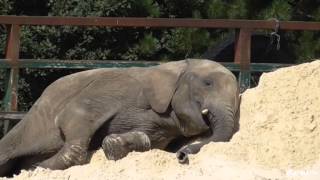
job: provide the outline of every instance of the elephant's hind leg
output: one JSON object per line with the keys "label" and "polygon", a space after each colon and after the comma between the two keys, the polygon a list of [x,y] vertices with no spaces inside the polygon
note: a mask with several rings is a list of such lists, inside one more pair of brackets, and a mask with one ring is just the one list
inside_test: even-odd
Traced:
{"label": "elephant's hind leg", "polygon": [[40,163],[39,166],[44,168],[55,169],[65,169],[71,166],[76,165],[80,165],[86,163],[88,155],[87,152],[88,143],[83,144],[79,141],[73,141],[69,142],[66,142],[62,148],[61,147],[60,151],[50,158]]}
{"label": "elephant's hind leg", "polygon": [[145,133],[141,132],[133,131],[134,132],[130,132],[122,134],[112,134],[105,137],[102,143],[102,147],[106,156],[109,160],[117,160],[122,158],[126,156],[129,152],[136,151],[141,152],[146,151],[151,149],[151,143],[149,138]]}
{"label": "elephant's hind leg", "polygon": [[[56,154],[50,158],[40,163],[39,166],[46,168],[53,169],[65,169],[70,167],[74,165],[80,165],[86,163],[88,158],[88,148],[90,140],[92,133],[90,128],[84,128],[89,126],[86,121],[83,122],[79,121],[78,123],[70,117],[65,119],[71,119],[67,122],[70,124],[59,124],[60,128],[65,140],[64,144],[60,150]],[[74,118],[78,118],[76,115]]]}
{"label": "elephant's hind leg", "polygon": [[119,108],[121,104],[118,103],[111,107],[106,107],[102,104],[95,104],[102,101],[95,101],[95,100],[78,97],[74,102],[70,102],[67,106],[71,108],[64,108],[57,116],[55,121],[57,126],[60,128],[65,140],[65,142],[63,146],[57,154],[39,164],[41,166],[45,168],[56,169],[65,169],[70,167],[74,165],[79,165],[87,163],[88,157],[88,149],[91,138],[99,127],[115,115]]}

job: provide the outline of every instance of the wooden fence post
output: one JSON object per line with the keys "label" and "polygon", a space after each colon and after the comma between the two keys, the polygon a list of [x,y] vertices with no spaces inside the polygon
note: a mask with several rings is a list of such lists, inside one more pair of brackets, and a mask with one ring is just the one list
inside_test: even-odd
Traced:
{"label": "wooden fence post", "polygon": [[251,72],[250,71],[251,51],[251,39],[252,29],[245,28],[241,28],[239,33],[238,31],[236,36],[235,53],[235,57],[234,61],[236,64],[240,64],[239,80],[240,90],[242,92],[246,90],[246,89],[250,87]]}
{"label": "wooden fence post", "polygon": [[[17,111],[18,89],[19,68],[18,65],[19,54],[20,40],[20,26],[15,24],[13,25],[8,25],[8,31],[6,48],[5,57],[8,62],[11,66],[11,69],[8,69],[6,75],[6,87],[5,96],[3,102],[5,112],[6,111]],[[9,122],[8,120],[4,122],[3,132],[4,134],[8,132],[9,126]]]}

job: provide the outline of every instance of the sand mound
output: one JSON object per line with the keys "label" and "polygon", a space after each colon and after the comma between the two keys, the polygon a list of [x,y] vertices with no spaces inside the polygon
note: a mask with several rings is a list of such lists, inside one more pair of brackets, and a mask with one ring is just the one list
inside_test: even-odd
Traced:
{"label": "sand mound", "polygon": [[[227,162],[221,157],[210,158],[210,154],[191,157],[192,164],[188,165],[182,165],[178,163],[173,153],[169,153],[159,150],[153,150],[142,153],[135,152],[131,153],[126,157],[118,161],[112,161],[106,160],[102,150],[98,150],[94,155],[89,164],[81,166],[75,166],[63,171],[59,170],[53,171],[46,169],[38,168],[34,171],[23,171],[20,175],[15,177],[16,180],[23,180],[27,179],[38,180],[56,179],[67,180],[85,180],[89,179],[100,180],[115,180],[119,179],[124,180],[130,179],[135,180],[172,180],[181,179],[186,180],[203,179],[239,179],[239,177],[248,180],[264,180],[267,178],[272,178],[284,176],[284,173],[279,171],[269,171],[257,168],[253,168],[243,163],[235,162]],[[232,168],[233,173],[229,173]]]}
{"label": "sand mound", "polygon": [[190,157],[190,165],[180,165],[177,161],[174,154],[158,150],[154,150],[142,153],[133,152],[126,157],[118,161],[110,161],[106,160],[101,150],[95,153],[89,164],[81,166],[75,166],[63,171],[54,171],[38,168],[34,171],[24,171],[15,179],[124,179],[222,179],[286,179],[320,179],[320,165],[317,165],[320,161],[320,61],[312,62],[292,67],[280,69],[274,72],[263,74],[257,87],[246,91],[242,97],[240,124],[240,130],[229,143],[211,143],[202,148],[201,152],[196,155]]}
{"label": "sand mound", "polygon": [[314,62],[292,67],[280,69],[274,72],[263,74],[260,79],[259,85],[255,88],[247,90],[243,95],[241,104],[240,131],[235,135],[230,143],[219,143],[209,147],[208,151],[222,153],[233,159],[239,159],[260,164],[264,166],[278,168],[299,168],[314,164],[320,159],[320,65],[320,61],[314,61]]}

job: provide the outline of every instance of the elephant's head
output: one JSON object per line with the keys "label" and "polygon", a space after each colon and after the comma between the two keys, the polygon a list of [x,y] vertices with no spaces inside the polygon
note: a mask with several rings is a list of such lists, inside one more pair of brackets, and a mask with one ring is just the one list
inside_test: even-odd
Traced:
{"label": "elephant's head", "polygon": [[170,103],[177,120],[177,124],[180,128],[183,135],[187,137],[198,135],[207,131],[211,130],[212,134],[209,141],[228,141],[232,136],[236,127],[235,117],[239,106],[239,90],[236,78],[230,71],[218,63],[208,60],[199,60],[195,59],[169,63],[157,67],[158,71],[151,71],[156,74],[148,76],[153,79],[145,84],[153,88],[147,88],[145,92],[153,109],[160,113],[167,111]]}
{"label": "elephant's head", "polygon": [[212,132],[212,141],[228,141],[232,136],[235,129],[235,116],[238,109],[239,99],[239,91],[237,81],[235,77],[231,72],[221,65],[215,62],[206,60],[187,60],[188,65],[186,69],[179,79],[176,90],[172,98],[171,105],[179,120],[182,125],[184,134],[186,136],[191,136],[200,134],[204,126],[209,126]]}

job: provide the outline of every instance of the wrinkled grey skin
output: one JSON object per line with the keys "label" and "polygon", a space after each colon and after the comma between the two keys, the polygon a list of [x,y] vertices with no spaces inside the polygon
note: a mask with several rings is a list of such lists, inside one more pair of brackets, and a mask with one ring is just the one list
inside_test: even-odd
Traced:
{"label": "wrinkled grey skin", "polygon": [[[113,159],[119,159],[125,156],[129,151],[145,151],[153,148],[166,149],[169,143],[180,137],[190,138],[207,134],[197,143],[190,143],[178,150],[177,155],[181,163],[187,162],[187,154],[197,153],[204,144],[213,141],[228,141],[232,136],[236,128],[236,123],[235,119],[239,104],[239,92],[235,76],[228,70],[216,62],[205,60],[183,60],[163,64],[158,66],[146,68],[108,69],[98,69],[81,72],[66,76],[51,84],[43,93],[23,119],[0,141],[0,176],[6,175],[14,170],[39,166],[52,169],[64,169],[72,166],[86,163],[89,157],[89,151],[102,147],[108,158]],[[202,115],[201,111],[205,109],[209,110],[206,115]]]}

